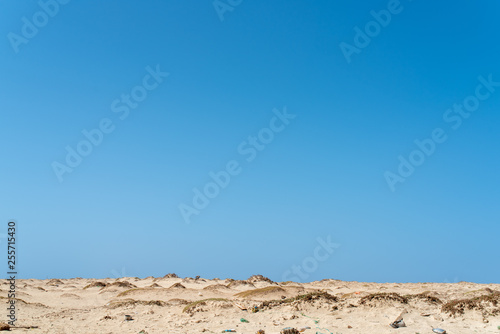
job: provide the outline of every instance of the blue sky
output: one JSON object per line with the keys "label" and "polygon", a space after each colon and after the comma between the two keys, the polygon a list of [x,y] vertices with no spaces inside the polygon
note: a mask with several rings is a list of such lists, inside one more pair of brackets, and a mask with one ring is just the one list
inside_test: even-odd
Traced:
{"label": "blue sky", "polygon": [[[498,1],[481,2],[377,1],[218,1],[107,1],[99,4],[81,1],[0,2],[0,104],[1,116],[0,213],[6,234],[9,219],[18,221],[19,276],[27,278],[71,277],[160,276],[173,271],[181,276],[246,278],[258,272],[275,280],[290,279],[308,281],[326,278],[376,282],[463,281],[498,282],[499,187],[498,160],[500,94]],[[193,202],[196,188],[203,194],[205,187],[213,181],[209,174],[226,170],[229,162],[237,171],[216,188],[198,209]],[[67,164],[67,149],[92,150],[73,168]],[[81,131],[100,131],[90,144]],[[358,50],[346,57],[340,46],[347,44]],[[466,103],[471,111],[455,112],[452,106]],[[335,243],[335,248],[324,248],[320,256],[316,249],[326,242]],[[400,174],[400,155],[411,172]],[[414,140],[428,143],[428,155],[419,148]],[[441,142],[434,141],[432,132],[441,129]],[[244,150],[254,150],[255,158],[249,162]],[[106,122],[108,133],[101,132],[100,122]],[[251,137],[260,142],[252,146]]]}

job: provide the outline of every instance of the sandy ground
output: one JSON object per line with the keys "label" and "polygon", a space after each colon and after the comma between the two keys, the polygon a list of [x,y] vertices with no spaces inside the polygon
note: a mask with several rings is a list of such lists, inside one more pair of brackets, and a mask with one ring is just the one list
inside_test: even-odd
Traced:
{"label": "sandy ground", "polygon": [[[18,333],[144,333],[219,333],[227,329],[234,329],[238,333],[255,333],[259,330],[264,330],[266,334],[278,333],[287,327],[299,329],[309,327],[304,334],[324,333],[349,333],[375,334],[382,333],[433,333],[433,328],[441,328],[450,333],[500,333],[500,284],[451,283],[388,283],[384,284],[325,280],[308,283],[282,282],[275,283],[259,275],[244,281],[166,277],[157,278],[81,279],[17,280],[17,325],[38,326],[38,329],[14,329]],[[389,326],[404,310],[403,319],[407,327],[395,329]],[[5,302],[9,287],[6,280],[1,280],[1,297]],[[134,319],[126,322],[125,315],[129,315]],[[253,307],[257,307],[257,312],[252,312]],[[249,322],[241,322],[242,317]]]}

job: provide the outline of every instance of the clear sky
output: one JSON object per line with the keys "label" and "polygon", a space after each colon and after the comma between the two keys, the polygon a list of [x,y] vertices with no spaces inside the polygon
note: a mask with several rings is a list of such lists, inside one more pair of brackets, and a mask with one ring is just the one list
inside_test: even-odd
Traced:
{"label": "clear sky", "polygon": [[500,115],[499,1],[438,1],[239,1],[88,1],[0,1],[0,144],[2,161],[0,165],[0,242],[6,248],[7,221],[17,221],[18,271],[23,278],[77,277],[162,276],[170,272],[185,276],[246,278],[257,273],[278,280],[310,281],[326,278],[363,281],[499,282],[500,185],[498,152]]}

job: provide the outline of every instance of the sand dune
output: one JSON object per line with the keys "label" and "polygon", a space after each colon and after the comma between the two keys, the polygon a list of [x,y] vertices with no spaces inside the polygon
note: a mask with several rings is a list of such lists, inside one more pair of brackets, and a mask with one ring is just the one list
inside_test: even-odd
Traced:
{"label": "sand dune", "polygon": [[[18,280],[17,285],[18,326],[39,326],[35,329],[17,329],[16,332],[47,333],[219,333],[227,329],[234,329],[238,333],[256,333],[261,330],[268,334],[279,333],[286,327],[299,329],[309,327],[303,333],[358,333],[367,334],[390,333],[432,333],[432,328],[443,328],[449,333],[500,333],[500,284],[452,283],[408,283],[404,284],[388,283],[384,284],[325,280],[308,283],[274,282],[257,274],[246,280],[187,278],[179,278],[173,273],[160,278],[82,279]],[[401,313],[406,327],[395,329],[389,326]],[[125,321],[125,315],[131,316],[133,320]],[[6,296],[6,287],[4,282],[2,292]],[[240,322],[241,317],[249,322]]]}

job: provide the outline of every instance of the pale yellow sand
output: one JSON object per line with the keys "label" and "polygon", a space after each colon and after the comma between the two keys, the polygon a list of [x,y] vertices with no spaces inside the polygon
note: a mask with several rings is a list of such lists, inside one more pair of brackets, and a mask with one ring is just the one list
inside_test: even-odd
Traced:
{"label": "pale yellow sand", "polygon": [[[449,333],[500,333],[500,303],[495,306],[486,300],[473,310],[466,310],[463,315],[452,316],[442,310],[442,304],[453,300],[495,295],[495,291],[500,291],[500,284],[452,283],[427,283],[387,284],[350,282],[331,280],[307,283],[232,282],[228,280],[217,280],[169,278],[153,278],[139,279],[130,278],[110,279],[17,280],[18,315],[17,325],[36,325],[39,329],[15,329],[17,333],[123,333],[220,333],[225,329],[234,329],[239,333],[256,333],[260,328],[268,334],[278,333],[285,327],[311,327],[304,334],[325,333],[353,333],[367,334],[390,333],[432,333],[432,327],[444,328]],[[396,293],[405,297],[395,300],[382,300],[375,298],[362,298],[374,293]],[[261,309],[257,313],[241,310],[235,303],[245,307],[262,306],[262,301],[281,300],[282,304],[275,303]],[[407,328],[392,329],[389,324],[405,309],[409,312],[403,316]],[[331,295],[313,295],[312,300],[300,300],[290,301],[285,299],[312,292],[325,292]],[[223,300],[210,300],[191,307],[184,311],[188,303],[209,298],[218,298]],[[2,280],[1,295],[6,301],[8,287],[6,281]],[[108,285],[103,288],[99,286],[84,288],[94,282],[103,282]],[[131,315],[134,320],[125,322],[125,315]],[[239,318],[246,318],[250,323],[241,323]],[[178,282],[184,287],[171,287]],[[256,290],[246,294],[237,293],[251,290]],[[0,319],[6,319],[6,310]],[[410,297],[422,293],[420,297]]]}

